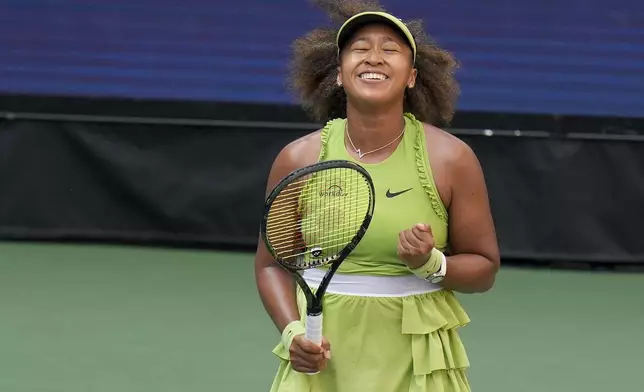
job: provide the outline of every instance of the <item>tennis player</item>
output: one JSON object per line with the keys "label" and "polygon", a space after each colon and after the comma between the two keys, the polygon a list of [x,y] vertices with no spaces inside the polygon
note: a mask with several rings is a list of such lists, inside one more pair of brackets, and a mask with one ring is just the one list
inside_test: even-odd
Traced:
{"label": "tennis player", "polygon": [[[271,388],[271,392],[460,392],[471,391],[466,372],[470,364],[457,330],[470,322],[454,293],[484,293],[492,288],[501,262],[483,174],[475,154],[464,142],[435,126],[451,120],[459,89],[453,75],[457,63],[449,53],[436,46],[425,33],[419,20],[405,23],[370,1],[317,1],[341,27],[317,29],[295,42],[292,80],[305,106],[326,126],[285,146],[274,161],[268,180],[269,189],[292,170],[323,160],[342,159],[356,161],[369,171],[376,187],[376,208],[372,222],[364,238],[333,277],[324,300],[323,341],[321,347],[304,339],[305,300],[289,274],[275,263],[260,240],[256,258],[256,281],[263,305],[283,337],[274,352],[281,362]],[[304,271],[304,278],[315,288],[325,272],[317,269]]]}

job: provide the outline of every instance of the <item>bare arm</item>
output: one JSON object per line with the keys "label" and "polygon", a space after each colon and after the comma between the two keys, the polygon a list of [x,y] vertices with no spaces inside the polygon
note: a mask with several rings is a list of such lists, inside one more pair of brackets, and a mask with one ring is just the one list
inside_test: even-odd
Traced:
{"label": "bare arm", "polygon": [[257,287],[263,306],[280,333],[281,333],[290,322],[301,319],[300,318],[296,303],[295,290],[295,283],[292,276],[275,262],[260,239],[255,259],[255,272]]}
{"label": "bare arm", "polygon": [[[296,301],[296,285],[292,276],[275,261],[260,238],[258,244],[255,260],[255,274],[257,287],[260,298],[266,311],[279,331],[281,333],[290,322],[300,319]],[[311,134],[285,147],[276,158],[270,172],[267,185],[267,193],[284,177],[294,170],[315,162],[319,153],[319,135],[316,140],[316,134]]]}
{"label": "bare arm", "polygon": [[442,284],[445,288],[464,293],[475,293],[489,291],[494,286],[496,274],[500,267],[500,258],[495,228],[490,208],[487,189],[482,169],[478,160],[474,153],[466,144],[461,143],[452,165],[451,184],[451,202],[449,208],[449,232],[451,256],[447,258],[447,274]]}

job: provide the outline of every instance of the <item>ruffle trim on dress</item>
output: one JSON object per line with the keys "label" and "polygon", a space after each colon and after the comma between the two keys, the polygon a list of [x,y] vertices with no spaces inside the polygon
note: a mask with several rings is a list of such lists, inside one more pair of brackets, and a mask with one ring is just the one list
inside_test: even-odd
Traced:
{"label": "ruffle trim on dress", "polygon": [[408,125],[413,126],[416,130],[416,137],[414,141],[415,159],[418,176],[422,186],[429,197],[433,209],[439,218],[443,220],[446,224],[448,222],[448,218],[447,214],[434,183],[432,176],[430,175],[429,162],[427,154],[425,133],[421,122],[418,121],[412,113],[405,113]]}
{"label": "ruffle trim on dress", "polygon": [[413,372],[416,376],[433,374],[435,371],[462,369],[468,368],[470,364],[462,341],[456,330],[468,324],[470,320],[453,293],[450,291],[442,290],[436,292],[403,298],[402,323],[402,333],[411,336]]}
{"label": "ruffle trim on dress", "polygon": [[321,136],[320,151],[318,161],[323,161],[326,156],[328,148],[329,133],[332,126],[339,121],[343,121],[340,119],[335,119],[333,120],[329,120],[321,130]]}
{"label": "ruffle trim on dress", "polygon": [[411,381],[409,388],[409,392],[471,392],[471,387],[464,370],[456,369],[441,371],[437,371],[427,375],[416,375]]}

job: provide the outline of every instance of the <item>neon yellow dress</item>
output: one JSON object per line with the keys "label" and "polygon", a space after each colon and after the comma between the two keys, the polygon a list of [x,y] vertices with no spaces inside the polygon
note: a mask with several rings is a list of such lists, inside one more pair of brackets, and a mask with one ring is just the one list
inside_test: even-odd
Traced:
{"label": "neon yellow dress", "polygon": [[[324,300],[323,334],[331,344],[331,358],[325,370],[313,376],[295,372],[290,366],[288,351],[280,342],[273,351],[280,361],[279,367],[270,392],[470,392],[470,387],[466,375],[469,362],[457,329],[469,323],[469,318],[452,291],[441,290],[429,293],[399,297],[358,296],[327,293]],[[431,225],[437,248],[444,249],[447,243],[448,214],[437,193],[428,159],[423,125],[412,114],[405,114],[406,128],[402,141],[389,158],[378,164],[361,164],[372,176],[376,191],[376,205],[373,220],[365,236],[358,246],[339,268],[337,274],[353,274],[385,276],[411,274],[397,256],[398,233],[422,222]],[[322,132],[321,160],[345,159],[355,161],[347,152],[344,141],[345,119],[336,119],[327,123]],[[298,304],[302,319],[305,320],[306,300],[298,288]],[[393,194],[412,188],[396,197],[387,197],[387,193]]]}

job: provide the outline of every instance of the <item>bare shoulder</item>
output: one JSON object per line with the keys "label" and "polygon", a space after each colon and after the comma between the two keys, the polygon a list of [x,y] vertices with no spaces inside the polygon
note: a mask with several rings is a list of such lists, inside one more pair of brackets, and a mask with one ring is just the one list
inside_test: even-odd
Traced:
{"label": "bare shoulder", "polygon": [[281,179],[293,171],[302,167],[316,163],[318,159],[321,147],[321,130],[317,130],[292,141],[282,148],[275,159],[272,165],[269,176],[268,187],[271,188]]}
{"label": "bare shoulder", "polygon": [[478,166],[478,160],[475,153],[467,143],[450,133],[440,128],[424,123],[427,147],[430,156],[436,161],[431,164],[452,169],[460,167],[465,167],[473,165]]}
{"label": "bare shoulder", "polygon": [[321,130],[317,130],[301,137],[291,142],[284,147],[280,153],[280,155],[285,155],[297,166],[305,166],[316,162],[320,153],[321,145]]}
{"label": "bare shoulder", "polygon": [[450,209],[455,196],[458,192],[458,189],[462,189],[462,183],[471,184],[473,178],[477,183],[482,177],[482,173],[480,164],[474,152],[470,146],[462,140],[446,131],[437,127],[428,124],[424,124],[429,162],[432,168],[434,180],[436,184],[441,199],[446,208]]}

